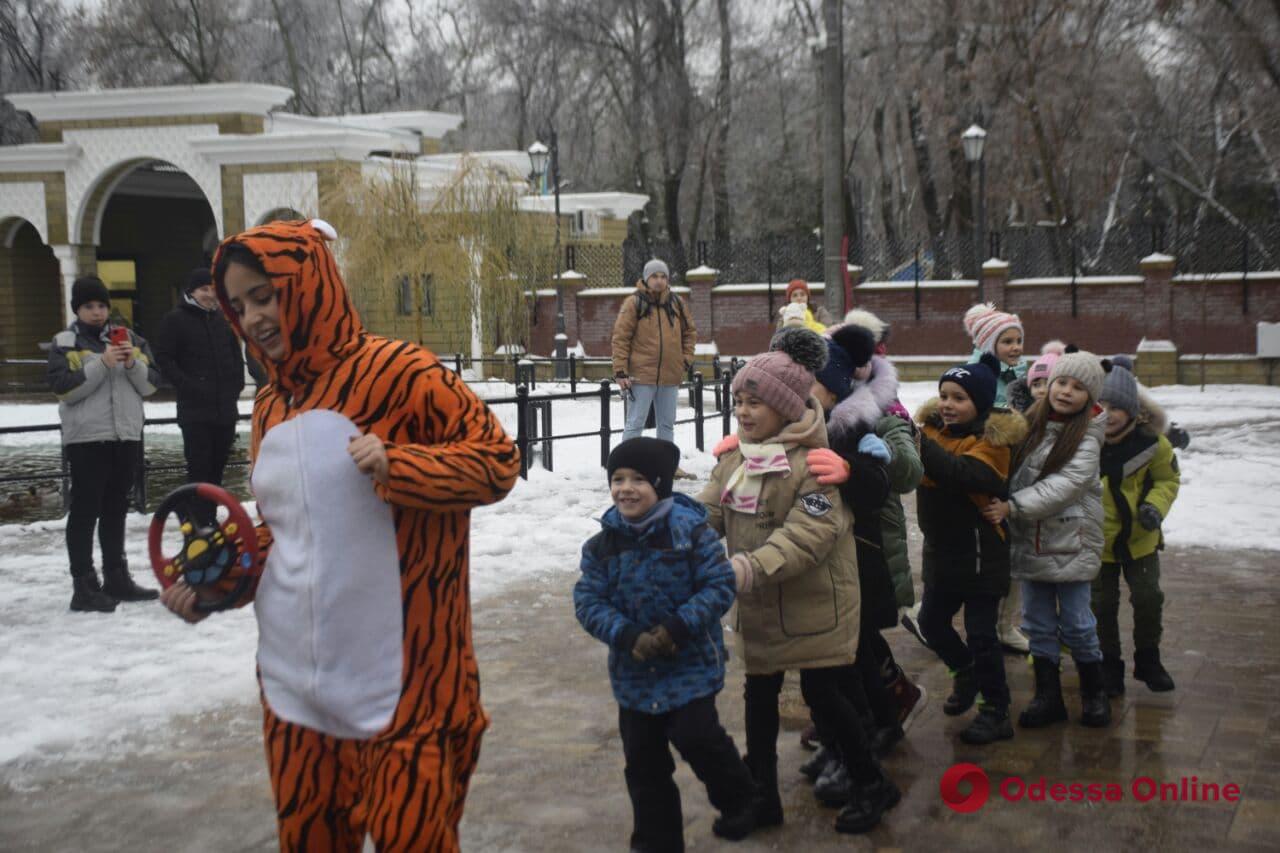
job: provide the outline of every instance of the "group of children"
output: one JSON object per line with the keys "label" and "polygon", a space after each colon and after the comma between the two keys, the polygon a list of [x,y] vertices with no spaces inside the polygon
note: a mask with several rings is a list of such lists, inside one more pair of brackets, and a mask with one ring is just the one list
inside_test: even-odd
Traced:
{"label": "group of children", "polygon": [[[1034,363],[1024,358],[1021,320],[990,305],[977,305],[964,316],[977,351],[971,362],[948,369],[913,421],[899,401],[896,372],[885,354],[886,323],[861,310],[819,335],[806,323],[783,324],[768,352],[750,359],[731,382],[738,431],[716,447],[717,465],[697,500],[670,491],[678,452],[670,443],[635,438],[616,447],[607,466],[614,506],[603,517],[603,531],[585,544],[574,606],[584,628],[608,645],[634,815],[632,850],[683,850],[679,798],[667,745],[673,743],[704,783],[719,815],[712,831],[731,840],[784,820],[777,775],[778,698],[786,670],[796,670],[823,749],[802,767],[823,803],[841,806],[834,828],[853,833],[870,831],[901,796],[879,762],[905,734],[903,724],[924,705],[923,691],[902,673],[881,633],[904,619],[949,668],[954,681],[942,711],[956,717],[978,705],[978,714],[959,735],[968,744],[986,744],[1013,736],[1003,650],[1029,651],[1035,674],[1035,696],[1017,719],[1027,729],[1067,720],[1059,672],[1060,650],[1068,649],[1079,670],[1082,724],[1105,727],[1112,718],[1108,699],[1125,691],[1117,621],[1120,575],[1128,581],[1135,610],[1135,676],[1157,691],[1174,688],[1159,659],[1162,596],[1158,586],[1160,527],[1178,491],[1178,470],[1162,413],[1136,381],[1129,362],[1051,344]],[[721,621],[729,610],[745,668],[746,753],[741,758],[715,713],[714,696],[724,685],[725,660]],[[923,547],[923,597],[915,613],[901,495],[915,490]],[[963,608],[964,637],[952,626]]]}

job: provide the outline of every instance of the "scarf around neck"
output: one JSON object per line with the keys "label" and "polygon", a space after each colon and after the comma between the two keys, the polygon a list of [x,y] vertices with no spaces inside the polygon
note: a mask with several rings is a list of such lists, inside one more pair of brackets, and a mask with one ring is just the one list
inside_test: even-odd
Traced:
{"label": "scarf around neck", "polygon": [[744,460],[728,479],[721,495],[722,508],[752,515],[758,511],[765,474],[779,472],[790,475],[791,469],[784,444],[779,442],[756,444],[743,442],[738,445]]}

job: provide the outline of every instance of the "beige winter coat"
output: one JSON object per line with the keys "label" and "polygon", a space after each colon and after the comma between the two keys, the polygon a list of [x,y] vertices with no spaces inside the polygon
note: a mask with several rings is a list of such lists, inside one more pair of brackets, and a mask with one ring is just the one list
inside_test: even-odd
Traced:
{"label": "beige winter coat", "polygon": [[645,284],[639,283],[635,293],[624,300],[612,332],[612,353],[613,369],[616,376],[626,376],[638,384],[669,386],[681,384],[685,378],[687,365],[692,364],[697,334],[689,307],[668,287],[653,296]]}
{"label": "beige winter coat", "polygon": [[809,472],[804,457],[812,448],[827,447],[826,427],[819,403],[811,398],[803,420],[787,426],[773,441],[784,443],[792,473],[766,473],[757,514],[749,515],[721,508],[721,495],[727,481],[743,460],[738,448],[721,457],[699,499],[708,508],[710,525],[725,536],[729,553],[747,552],[754,570],[752,590],[738,596],[733,623],[748,674],[767,674],[786,670],[827,667],[853,663],[856,652],[859,621],[859,591],[855,541],[852,534],[852,520],[835,486],[821,486]]}

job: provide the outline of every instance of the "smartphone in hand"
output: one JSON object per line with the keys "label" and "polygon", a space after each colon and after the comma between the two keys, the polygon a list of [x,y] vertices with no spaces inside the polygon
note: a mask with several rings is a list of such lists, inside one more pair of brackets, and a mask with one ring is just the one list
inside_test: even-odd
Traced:
{"label": "smartphone in hand", "polygon": [[130,342],[128,329],[122,326],[116,326],[111,329],[110,336],[110,341],[112,345],[128,345]]}

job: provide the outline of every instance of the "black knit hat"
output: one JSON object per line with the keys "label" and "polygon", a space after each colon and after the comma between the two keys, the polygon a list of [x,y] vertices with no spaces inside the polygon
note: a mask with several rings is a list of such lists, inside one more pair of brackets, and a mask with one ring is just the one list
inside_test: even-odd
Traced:
{"label": "black knit hat", "polygon": [[648,437],[636,437],[622,442],[612,450],[607,461],[607,476],[610,481],[615,471],[621,468],[630,468],[640,473],[652,486],[660,499],[671,496],[673,479],[679,460],[679,449],[672,442]]}
{"label": "black knit hat", "polygon": [[815,379],[836,397],[837,402],[844,400],[852,391],[851,381],[855,370],[867,364],[874,353],[876,341],[872,332],[862,326],[843,324],[827,330],[828,363],[815,373]]}
{"label": "black knit hat", "polygon": [[98,301],[110,306],[110,294],[108,289],[101,279],[95,275],[87,275],[76,279],[72,287],[71,306],[74,313],[87,302]]}
{"label": "black knit hat", "polygon": [[939,386],[946,382],[951,382],[961,386],[973,401],[979,415],[985,414],[994,404],[1000,367],[1000,362],[991,353],[983,353],[978,362],[956,366],[945,372],[939,380]]}
{"label": "black knit hat", "polygon": [[199,287],[210,285],[213,283],[212,275],[209,267],[197,267],[190,271],[184,290],[185,293],[189,294]]}

